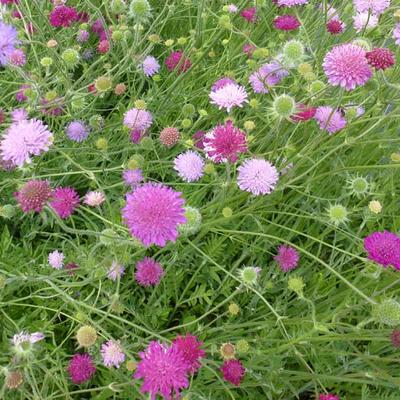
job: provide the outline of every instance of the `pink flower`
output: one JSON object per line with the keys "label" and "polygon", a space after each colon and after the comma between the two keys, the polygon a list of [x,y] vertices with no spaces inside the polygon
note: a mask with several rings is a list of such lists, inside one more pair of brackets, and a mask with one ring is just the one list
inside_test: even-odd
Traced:
{"label": "pink flower", "polygon": [[395,63],[395,57],[393,53],[389,49],[383,48],[375,48],[371,51],[366,53],[366,58],[370,66],[371,66],[377,70],[384,70],[394,65]]}
{"label": "pink flower", "polygon": [[167,346],[156,341],[152,341],[144,352],[139,353],[141,360],[138,364],[137,369],[134,375],[135,379],[144,379],[144,383],[141,387],[141,393],[150,393],[150,399],[155,400],[158,393],[166,400],[170,400],[180,398],[180,390],[189,386],[188,374],[189,364],[180,350],[175,346]]}
{"label": "pink flower", "polygon": [[136,267],[135,279],[140,285],[144,287],[155,286],[159,283],[161,279],[164,274],[164,271],[161,265],[149,257],[145,257],[142,261],[137,262]]}
{"label": "pink flower", "polygon": [[288,71],[282,67],[282,65],[277,61],[275,60],[271,62],[263,65],[256,71],[251,74],[249,78],[249,81],[255,93],[268,93],[271,87],[278,84],[284,77],[288,75]]}
{"label": "pink flower", "polygon": [[86,353],[81,354],[75,354],[71,359],[68,366],[67,370],[73,383],[76,384],[80,384],[90,380],[96,371],[96,368],[94,364],[90,355]]}
{"label": "pink flower", "polygon": [[184,56],[183,52],[179,51],[173,51],[168,57],[165,62],[166,65],[169,71],[177,70],[179,74],[180,73],[184,73],[191,67],[191,63],[189,59]]}
{"label": "pink flower", "polygon": [[239,386],[243,379],[245,374],[245,370],[242,364],[239,360],[233,359],[229,360],[225,360],[221,368],[221,370],[223,374],[224,379],[229,382],[236,386]]}
{"label": "pink flower", "polygon": [[186,182],[194,182],[199,180],[203,176],[204,172],[204,161],[200,155],[193,151],[189,150],[177,156],[174,160],[174,168],[178,173],[181,178]]}
{"label": "pink flower", "polygon": [[110,44],[108,40],[101,40],[98,45],[97,48],[98,52],[102,54],[106,54],[110,49]]}
{"label": "pink flower", "polygon": [[88,205],[92,207],[95,207],[100,205],[105,201],[105,197],[104,193],[97,191],[89,191],[85,196],[83,202]]}
{"label": "pink flower", "polygon": [[231,121],[227,121],[225,125],[218,125],[210,132],[205,135],[203,142],[204,146],[204,150],[208,158],[212,160],[216,163],[227,162],[235,163],[236,162],[240,153],[244,153],[248,151],[246,136],[244,132],[237,128],[236,129]]}
{"label": "pink flower", "polygon": [[179,336],[172,342],[172,346],[176,347],[183,355],[185,359],[189,364],[189,368],[188,369],[190,374],[193,374],[197,372],[201,366],[200,361],[205,355],[205,351],[201,347],[203,344],[203,342],[199,341],[197,337],[186,333],[186,336]]}
{"label": "pink flower", "polygon": [[289,15],[281,15],[283,16],[278,16],[274,19],[273,24],[274,27],[279,30],[290,31],[295,30],[301,25],[299,20],[295,16]]}
{"label": "pink flower", "polygon": [[299,5],[303,5],[308,3],[308,0],[273,0],[274,3],[281,7],[290,7]]}
{"label": "pink flower", "polygon": [[137,130],[141,132],[147,130],[152,124],[153,119],[152,114],[148,111],[135,108],[132,108],[125,113],[123,122],[125,126],[132,130]]}
{"label": "pink flower", "polygon": [[397,234],[386,231],[381,232],[375,232],[368,236],[364,240],[364,247],[368,254],[369,259],[385,267],[390,265],[400,271],[400,238]]}
{"label": "pink flower", "polygon": [[235,83],[231,84],[228,84],[217,90],[211,92],[209,95],[212,104],[216,105],[220,109],[225,109],[228,113],[235,107],[243,107],[243,103],[248,103],[248,97],[246,91],[244,87]]}
{"label": "pink flower", "polygon": [[357,13],[353,18],[353,24],[356,31],[356,32],[360,32],[364,30],[368,30],[373,28],[377,26],[378,22],[378,18],[377,16],[373,14],[369,14],[368,12],[363,12],[365,13]]}
{"label": "pink flower", "polygon": [[325,130],[330,134],[336,133],[345,127],[347,123],[343,117],[340,111],[336,110],[329,106],[322,106],[317,108],[316,112],[314,117],[318,123],[320,127],[320,129]]}
{"label": "pink flower", "polygon": [[345,27],[345,24],[338,19],[334,18],[330,20],[327,23],[326,27],[328,32],[334,35],[342,33]]}
{"label": "pink flower", "polygon": [[390,5],[390,0],[353,0],[354,5],[356,9],[356,11],[361,13],[364,12],[373,14],[378,16],[384,12]]}
{"label": "pink flower", "polygon": [[70,187],[64,187],[66,188],[59,187],[54,190],[53,197],[53,201],[50,202],[51,207],[53,208],[60,218],[64,219],[70,216],[78,206],[80,201],[78,193],[74,189]]}
{"label": "pink flower", "polygon": [[69,7],[62,5],[54,8],[51,12],[49,16],[50,23],[54,27],[69,27],[71,24],[79,19],[78,14],[74,7]]}
{"label": "pink flower", "polygon": [[340,400],[340,397],[338,395],[330,394],[320,394],[319,396],[319,400]]}
{"label": "pink flower", "polygon": [[281,269],[285,272],[287,272],[296,268],[298,264],[299,260],[299,254],[297,250],[291,246],[281,245],[278,249],[278,253],[274,258],[274,259],[278,264]]}
{"label": "pink flower", "polygon": [[251,7],[244,10],[240,13],[241,16],[249,22],[251,23],[255,23],[256,21],[256,9],[255,7]]}
{"label": "pink flower", "polygon": [[10,63],[16,66],[21,66],[25,65],[26,61],[26,57],[24,51],[20,49],[16,49],[10,54],[9,59]]}
{"label": "pink flower", "polygon": [[400,348],[400,329],[396,328],[391,332],[391,333],[390,337],[392,345],[395,348]]}
{"label": "pink flower", "polygon": [[22,210],[26,213],[30,211],[41,212],[43,207],[50,198],[52,194],[52,190],[49,185],[48,181],[34,180],[30,180],[15,194],[15,198],[16,198]]}
{"label": "pink flower", "polygon": [[169,240],[175,242],[178,236],[177,228],[179,224],[184,224],[186,220],[183,207],[185,202],[180,193],[175,191],[168,187],[161,184],[146,183],[126,195],[126,205],[122,211],[124,221],[130,231],[132,236],[138,238],[146,246],[153,244],[164,247]]}
{"label": "pink flower", "polygon": [[121,364],[125,359],[125,355],[123,352],[119,341],[114,341],[110,340],[102,344],[100,351],[103,359],[103,363],[106,367],[110,367],[115,366],[113,367],[119,368]]}
{"label": "pink flower", "polygon": [[63,268],[64,263],[64,259],[65,257],[63,253],[58,251],[59,250],[56,250],[48,254],[48,262],[51,267],[58,270]]}
{"label": "pink flower", "polygon": [[238,169],[238,178],[237,176],[238,185],[241,190],[249,192],[256,196],[268,194],[274,190],[279,178],[278,170],[268,161],[261,159],[251,159],[245,161]]}
{"label": "pink flower", "polygon": [[135,187],[143,181],[144,179],[141,169],[128,169],[123,171],[123,179],[125,184],[132,187],[132,188]]}
{"label": "pink flower", "polygon": [[328,78],[329,83],[334,86],[340,86],[349,91],[354,89],[358,86],[364,85],[372,76],[372,72],[369,67],[366,57],[366,53],[364,49],[358,46],[351,44],[343,44],[334,47],[331,51],[327,53],[324,59],[323,66],[325,72]]}
{"label": "pink flower", "polygon": [[292,115],[291,119],[296,122],[306,121],[312,119],[315,115],[317,108],[313,107],[309,107],[305,105],[300,103],[301,104],[297,104],[297,108],[298,112],[296,114]]}

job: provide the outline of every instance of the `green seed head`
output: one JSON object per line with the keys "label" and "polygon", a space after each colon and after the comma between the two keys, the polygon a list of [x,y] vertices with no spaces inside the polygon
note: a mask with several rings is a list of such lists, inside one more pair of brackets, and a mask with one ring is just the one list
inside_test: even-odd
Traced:
{"label": "green seed head", "polygon": [[365,195],[368,193],[369,185],[368,181],[365,178],[361,177],[355,177],[348,182],[350,189],[354,195],[360,197]]}
{"label": "green seed head", "polygon": [[300,277],[290,277],[288,281],[288,288],[292,291],[296,293],[299,297],[302,297],[303,295],[303,289],[305,286],[305,284],[302,278]]}
{"label": "green seed head", "polygon": [[192,235],[196,233],[200,230],[202,217],[198,209],[193,207],[187,206],[186,208],[185,206],[185,211],[186,223],[184,224],[179,225],[178,230],[181,234],[188,236]]}
{"label": "green seed head", "polygon": [[66,49],[62,54],[61,56],[65,63],[66,63],[67,67],[72,69],[72,68],[76,67],[79,62],[80,58],[79,53],[74,49]]}
{"label": "green seed head", "polygon": [[285,43],[283,50],[284,59],[291,63],[299,63],[303,60],[305,51],[304,46],[300,41],[294,40],[292,40]]}
{"label": "green seed head", "polygon": [[40,64],[44,67],[50,67],[53,63],[53,59],[50,57],[44,57],[40,60]]}
{"label": "green seed head", "polygon": [[244,339],[240,339],[236,344],[236,349],[239,354],[244,354],[248,352],[249,348],[250,347],[248,342]]}
{"label": "green seed head", "polygon": [[195,108],[193,104],[185,104],[182,109],[182,112],[184,116],[189,117],[195,114],[196,109]]}
{"label": "green seed head", "polygon": [[94,82],[96,90],[101,93],[104,93],[112,89],[112,79],[106,76],[102,76],[98,78]]}
{"label": "green seed head", "polygon": [[130,14],[132,18],[138,20],[142,21],[147,19],[152,16],[151,15],[151,7],[148,1],[146,0],[132,0],[130,6]]}
{"label": "green seed head", "polygon": [[231,303],[228,308],[229,313],[233,316],[235,316],[239,314],[240,312],[240,307],[235,303]]}
{"label": "green seed head", "polygon": [[281,95],[275,98],[272,105],[273,110],[276,115],[280,118],[288,118],[295,113],[296,109],[296,105],[295,101],[291,96],[284,94]]}
{"label": "green seed head", "polygon": [[0,217],[4,218],[5,219],[10,219],[14,217],[16,213],[16,210],[14,206],[10,204],[5,204],[7,205],[0,206]]}
{"label": "green seed head", "polygon": [[110,5],[110,9],[113,14],[121,14],[125,12],[126,10],[126,4],[124,0],[112,0]]}
{"label": "green seed head", "polygon": [[100,237],[100,242],[105,246],[114,246],[118,238],[118,234],[111,229],[105,229],[101,232]]}
{"label": "green seed head", "polygon": [[400,324],[400,304],[396,300],[392,299],[387,299],[378,304],[373,307],[372,313],[373,317],[377,322],[390,326],[396,326]]}
{"label": "green seed head", "polygon": [[325,83],[319,80],[314,80],[310,85],[310,90],[311,94],[315,94],[321,91],[325,88]]}
{"label": "green seed head", "polygon": [[347,215],[348,217],[348,214],[347,209],[343,206],[339,204],[335,204],[337,205],[331,205],[327,211],[331,223],[332,223],[337,226],[346,223],[348,220]]}
{"label": "green seed head", "polygon": [[240,270],[239,275],[240,278],[245,286],[254,286],[257,282],[259,272],[259,268],[255,267],[244,267],[244,268]]}
{"label": "green seed head", "polygon": [[95,344],[95,343],[97,339],[97,335],[96,331],[93,327],[89,326],[82,326],[82,327],[78,329],[76,336],[78,343],[81,347],[89,347]]}

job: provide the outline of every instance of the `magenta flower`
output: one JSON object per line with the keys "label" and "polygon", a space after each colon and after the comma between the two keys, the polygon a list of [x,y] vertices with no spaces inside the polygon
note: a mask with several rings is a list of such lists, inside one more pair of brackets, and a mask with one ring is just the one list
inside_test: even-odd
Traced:
{"label": "magenta flower", "polygon": [[75,354],[71,359],[68,366],[67,370],[71,379],[74,384],[81,384],[91,379],[95,372],[96,372],[96,368],[90,355],[86,353],[81,354]]}
{"label": "magenta flower", "polygon": [[148,129],[151,125],[153,120],[152,115],[149,111],[133,108],[125,112],[123,122],[125,126],[132,130],[137,130],[142,132]]}
{"label": "magenta flower", "polygon": [[161,265],[154,260],[146,256],[143,260],[137,262],[136,267],[135,279],[139,284],[144,287],[155,286],[159,283],[164,274],[164,271]]}
{"label": "magenta flower", "polygon": [[180,397],[180,390],[189,386],[188,374],[189,364],[185,359],[181,351],[175,346],[167,346],[156,341],[152,341],[144,352],[139,353],[141,360],[138,364],[137,369],[134,375],[134,379],[145,379],[141,388],[141,393],[150,393],[150,399],[155,400],[158,393],[166,400],[170,400]]}
{"label": "magenta flower", "polygon": [[17,166],[23,166],[24,162],[31,163],[31,156],[38,155],[49,150],[49,146],[53,143],[53,135],[42,121],[34,119],[28,120],[21,120],[10,125],[6,132],[2,137],[0,143],[0,152],[1,156],[4,161],[10,161]]}
{"label": "magenta flower", "polygon": [[329,394],[320,394],[319,396],[319,400],[340,400],[340,397],[337,395],[331,394],[327,393]]}
{"label": "magenta flower", "polygon": [[306,121],[311,119],[314,118],[317,109],[314,107],[307,106],[301,103],[300,103],[296,105],[297,113],[293,115],[292,114],[291,119],[296,122]]}
{"label": "magenta flower", "polygon": [[216,105],[220,109],[225,109],[228,113],[235,107],[243,107],[243,103],[248,103],[248,96],[244,87],[235,83],[227,84],[218,90],[212,91],[209,95],[212,104]]}
{"label": "magenta flower", "polygon": [[229,162],[233,163],[237,161],[240,154],[247,152],[248,148],[247,145],[246,134],[242,131],[233,125],[232,121],[228,121],[223,125],[218,125],[211,131],[205,135],[203,142],[204,146],[204,150],[208,158],[212,160],[216,163]]}
{"label": "magenta flower", "polygon": [[151,77],[158,73],[160,69],[160,65],[156,59],[152,56],[146,56],[141,65],[143,72],[147,77]]}
{"label": "magenta flower", "polygon": [[254,7],[249,8],[245,9],[239,14],[247,21],[251,23],[255,23],[256,21],[256,10],[257,9]]}
{"label": "magenta flower", "polygon": [[225,78],[218,79],[213,85],[211,89],[213,91],[219,90],[228,84],[236,84],[236,82],[232,79],[227,77],[223,77]]}
{"label": "magenta flower", "polygon": [[296,268],[298,264],[299,260],[299,255],[298,251],[294,248],[290,246],[285,245],[281,245],[278,249],[278,253],[274,258],[274,259],[278,264],[282,271],[287,272]]}
{"label": "magenta flower", "polygon": [[395,64],[395,57],[393,53],[389,49],[383,48],[375,48],[371,51],[366,53],[366,57],[369,64],[371,66],[377,70],[384,70],[391,67]]}
{"label": "magenta flower", "polygon": [[241,190],[249,192],[256,196],[268,194],[274,190],[279,178],[278,170],[268,161],[261,159],[251,159],[245,161],[238,169],[238,178],[237,176],[238,185]]}
{"label": "magenta flower", "polygon": [[330,84],[334,86],[340,86],[344,88],[348,91],[355,89],[358,86],[362,86],[371,78],[372,74],[366,58],[366,53],[364,49],[358,46],[351,44],[342,44],[334,47],[331,51],[327,53],[324,59],[323,66],[326,75]]}
{"label": "magenta flower", "polygon": [[340,111],[336,110],[333,110],[333,108],[328,106],[322,106],[317,108],[314,118],[315,118],[319,125],[321,130],[326,130],[330,134],[336,133],[345,127],[347,123],[345,119],[342,115]]}
{"label": "magenta flower", "polygon": [[186,182],[194,182],[199,180],[203,176],[204,172],[204,161],[202,157],[197,153],[193,151],[189,150],[177,156],[174,160],[174,168],[178,173],[179,176]]}
{"label": "magenta flower", "polygon": [[183,73],[187,71],[191,66],[191,61],[187,58],[185,56],[182,51],[173,51],[168,57],[165,62],[166,66],[169,71],[177,70],[179,74],[180,73]]}
{"label": "magenta flower", "polygon": [[385,268],[390,265],[400,271],[400,238],[397,234],[386,231],[381,232],[375,232],[368,236],[364,240],[364,247],[368,254],[368,258],[373,261],[381,265]]}
{"label": "magenta flower", "polygon": [[273,24],[274,27],[279,30],[290,31],[295,30],[301,25],[299,20],[295,16],[289,15],[281,15],[283,16],[278,16],[274,19]]}
{"label": "magenta flower", "polygon": [[245,370],[242,364],[239,360],[233,359],[229,360],[225,360],[221,368],[221,372],[223,373],[223,379],[231,383],[236,386],[239,386],[243,379],[245,374]]}
{"label": "magenta flower", "polygon": [[341,21],[338,19],[334,18],[330,20],[329,20],[326,25],[327,31],[333,35],[339,34],[343,32],[345,28],[345,24]]}
{"label": "magenta flower", "polygon": [[100,352],[103,360],[103,364],[107,367],[113,367],[119,368],[121,364],[125,359],[125,355],[119,342],[120,341],[114,341],[110,340],[102,344]]}
{"label": "magenta flower", "polygon": [[50,203],[51,207],[53,208],[60,218],[64,219],[69,217],[74,211],[78,206],[80,201],[78,193],[74,189],[70,187],[66,187],[64,188],[60,187],[55,189],[53,195],[53,199]]}
{"label": "magenta flower", "polygon": [[393,347],[397,349],[398,348],[400,348],[400,329],[396,328],[391,332],[391,333],[390,337],[391,341]]}
{"label": "magenta flower", "polygon": [[205,355],[205,351],[201,347],[203,344],[203,342],[199,341],[197,337],[189,334],[184,335],[186,336],[179,336],[172,342],[172,346],[177,348],[183,355],[189,366],[188,370],[190,374],[194,374],[200,369],[201,365],[200,361]]}
{"label": "magenta flower", "polygon": [[175,191],[168,187],[161,184],[146,183],[126,195],[126,205],[122,211],[124,222],[128,227],[132,236],[139,239],[146,246],[153,244],[164,247],[168,241],[175,242],[178,236],[177,228],[179,224],[184,224],[186,220],[183,207],[185,202],[180,193]]}
{"label": "magenta flower", "polygon": [[62,5],[54,8],[51,12],[49,16],[49,21],[53,27],[69,27],[73,22],[78,21],[79,17],[74,7],[69,7]]}
{"label": "magenta flower", "polygon": [[64,263],[64,259],[65,257],[63,253],[58,251],[59,250],[54,250],[53,252],[49,253],[48,258],[48,262],[51,267],[58,270],[63,268]]}
{"label": "magenta flower", "polygon": [[30,211],[41,212],[42,208],[50,198],[52,194],[52,189],[47,181],[34,180],[29,181],[14,195],[18,202],[22,210],[26,213]]}

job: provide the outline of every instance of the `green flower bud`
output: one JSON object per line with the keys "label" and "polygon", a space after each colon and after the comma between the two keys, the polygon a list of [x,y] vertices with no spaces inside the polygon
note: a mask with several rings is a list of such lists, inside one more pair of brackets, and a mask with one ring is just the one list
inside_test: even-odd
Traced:
{"label": "green flower bud", "polygon": [[396,326],[400,324],[400,304],[396,300],[392,299],[387,299],[378,304],[374,305],[372,312],[373,318],[378,322],[390,326]]}
{"label": "green flower bud", "polygon": [[185,210],[186,223],[178,226],[178,231],[182,234],[188,236],[192,235],[196,233],[200,230],[202,218],[200,213],[198,209],[193,207],[187,206],[186,205]]}
{"label": "green flower bud", "polygon": [[296,109],[296,103],[294,99],[290,96],[285,94],[283,94],[277,97],[276,97],[272,104],[273,110],[278,117],[281,118],[288,118],[295,113]]}
{"label": "green flower bud", "polygon": [[66,49],[62,54],[61,56],[64,61],[67,65],[67,67],[72,69],[78,65],[80,58],[79,53],[74,49]]}

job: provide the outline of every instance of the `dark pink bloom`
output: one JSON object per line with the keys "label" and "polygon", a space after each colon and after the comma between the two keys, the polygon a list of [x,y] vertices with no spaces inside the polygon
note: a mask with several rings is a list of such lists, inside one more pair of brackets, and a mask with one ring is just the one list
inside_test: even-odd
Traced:
{"label": "dark pink bloom", "polygon": [[204,148],[206,155],[216,163],[227,162],[233,163],[237,161],[239,154],[248,151],[246,137],[244,132],[239,129],[234,127],[232,122],[228,121],[225,125],[218,125],[210,132],[205,135],[203,143],[204,143]]}
{"label": "dark pink bloom", "polygon": [[256,49],[256,46],[251,44],[244,44],[242,50],[248,57],[248,58],[252,58],[253,54]]}
{"label": "dark pink bloom", "polygon": [[255,23],[256,21],[256,9],[255,7],[251,7],[243,10],[240,15],[249,22],[251,23]]}
{"label": "dark pink bloom", "polygon": [[22,18],[22,14],[17,10],[13,10],[11,14],[13,18],[20,19]]}
{"label": "dark pink bloom", "polygon": [[197,337],[186,333],[186,336],[178,336],[173,342],[172,346],[176,347],[184,356],[184,357],[189,364],[189,373],[193,374],[197,372],[201,366],[200,361],[205,355],[205,351],[201,347],[203,344],[203,342],[199,341]]}
{"label": "dark pink bloom", "polygon": [[60,218],[64,219],[70,216],[78,206],[80,201],[78,193],[74,189],[70,187],[66,187],[64,188],[60,187],[55,189],[53,195],[53,199],[50,204],[51,206],[59,216]]}
{"label": "dark pink bloom", "polygon": [[289,15],[281,15],[283,16],[278,16],[274,19],[273,24],[275,28],[279,30],[290,31],[295,30],[301,25],[299,20],[295,16]]}
{"label": "dark pink bloom", "polygon": [[141,360],[138,364],[137,369],[134,375],[134,379],[145,379],[141,388],[141,393],[150,393],[150,399],[155,400],[159,393],[165,400],[180,399],[180,390],[189,386],[188,371],[190,367],[183,354],[176,346],[168,346],[157,341],[152,341],[144,352],[139,353]]}
{"label": "dark pink bloom", "polygon": [[52,194],[52,191],[47,181],[32,180],[29,181],[17,192],[14,195],[18,202],[22,210],[26,213],[30,211],[41,212],[42,208],[50,198]]}
{"label": "dark pink bloom", "polygon": [[340,397],[337,395],[331,394],[327,393],[329,394],[320,394],[319,396],[319,400],[340,400]]}
{"label": "dark pink bloom", "polygon": [[26,61],[26,57],[24,51],[20,49],[15,49],[10,55],[9,59],[10,63],[16,66],[21,66],[25,65]]}
{"label": "dark pink bloom", "polygon": [[108,52],[110,48],[110,44],[109,44],[108,40],[101,40],[98,45],[97,48],[98,52],[102,54],[104,54]]}
{"label": "dark pink bloom", "polygon": [[298,251],[294,248],[290,246],[285,245],[281,245],[278,249],[278,253],[274,258],[277,262],[279,266],[282,270],[286,272],[292,270],[297,267],[299,260],[299,255]]}
{"label": "dark pink bloom", "polygon": [[245,370],[242,364],[239,360],[233,359],[229,360],[225,360],[223,366],[222,364],[221,370],[223,374],[223,378],[227,381],[231,383],[236,386],[239,386],[243,379],[245,374]]}
{"label": "dark pink bloom", "polygon": [[72,262],[69,263],[65,265],[65,269],[67,270],[68,274],[72,276],[75,275],[75,270],[79,269],[79,267],[76,263]]}
{"label": "dark pink bloom", "polygon": [[204,139],[206,132],[202,131],[198,131],[192,136],[194,143],[194,145],[199,149],[203,150],[204,148]]}
{"label": "dark pink bloom", "polygon": [[169,71],[172,71],[177,69],[179,73],[181,73],[185,72],[191,67],[191,63],[189,59],[184,56],[183,52],[179,51],[173,51],[168,57],[165,62],[166,65]]}
{"label": "dark pink bloom", "polygon": [[393,53],[389,49],[383,48],[375,48],[371,51],[366,53],[366,57],[369,65],[373,67],[377,70],[384,70],[394,65],[395,63],[395,58]]}
{"label": "dark pink bloom", "polygon": [[368,254],[368,258],[385,267],[391,265],[398,270],[400,270],[400,238],[397,234],[386,231],[381,232],[375,232],[368,236],[364,240],[364,247]]}
{"label": "dark pink bloom", "polygon": [[96,371],[96,368],[90,355],[86,353],[81,354],[75,354],[71,359],[68,366],[67,370],[71,379],[74,384],[80,384],[90,380]]}
{"label": "dark pink bloom", "polygon": [[396,328],[391,332],[391,342],[393,347],[396,348],[400,348],[400,329]]}
{"label": "dark pink bloom", "polygon": [[326,26],[328,32],[334,35],[342,33],[344,29],[344,24],[339,20],[335,18],[330,20],[329,20]]}
{"label": "dark pink bloom", "polygon": [[49,16],[50,22],[53,27],[69,27],[73,22],[78,21],[79,18],[76,10],[72,7],[68,7],[64,5],[62,5],[54,8],[51,12]]}
{"label": "dark pink bloom", "polygon": [[0,4],[5,4],[3,5],[12,4],[18,4],[19,2],[19,0],[0,0]]}
{"label": "dark pink bloom", "polygon": [[314,107],[309,107],[303,104],[298,104],[297,106],[298,112],[291,117],[293,121],[297,122],[306,121],[312,119],[315,115],[317,109]]}
{"label": "dark pink bloom", "polygon": [[154,286],[158,284],[164,274],[164,270],[160,264],[154,260],[146,256],[143,260],[137,262],[136,267],[135,279],[141,286],[145,287]]}

